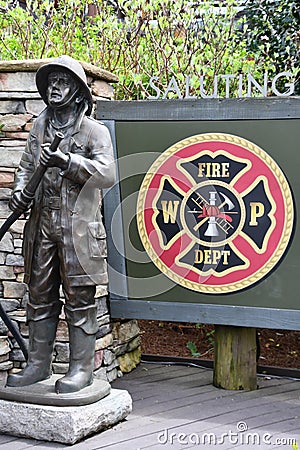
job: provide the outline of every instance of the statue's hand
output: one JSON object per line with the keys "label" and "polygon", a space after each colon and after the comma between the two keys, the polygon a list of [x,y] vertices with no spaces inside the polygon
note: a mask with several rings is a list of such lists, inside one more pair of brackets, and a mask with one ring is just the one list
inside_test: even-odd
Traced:
{"label": "statue's hand", "polygon": [[60,151],[59,148],[55,151],[50,150],[50,145],[48,144],[42,144],[42,152],[40,158],[40,163],[45,166],[50,167],[58,167],[62,169],[62,170],[66,170],[68,168],[69,162],[69,156]]}
{"label": "statue's hand", "polygon": [[21,191],[16,191],[18,192],[15,192],[10,200],[9,205],[9,206],[12,211],[21,210],[24,212],[30,208],[32,202],[29,203],[24,201],[22,198]]}

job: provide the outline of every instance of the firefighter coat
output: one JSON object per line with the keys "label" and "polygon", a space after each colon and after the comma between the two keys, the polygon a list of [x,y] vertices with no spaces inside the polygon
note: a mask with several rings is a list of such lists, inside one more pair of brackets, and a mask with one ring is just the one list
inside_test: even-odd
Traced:
{"label": "firefighter coat", "polygon": [[[62,179],[60,194],[61,224],[64,246],[64,274],[68,279],[70,285],[77,286],[101,284],[107,284],[106,253],[106,236],[99,205],[100,201],[100,189],[111,187],[115,180],[115,170],[111,140],[109,132],[104,125],[86,116],[82,116],[72,130],[72,135],[61,141],[59,148],[65,153],[69,154],[69,165],[66,170],[60,172]],[[47,125],[50,118],[49,108],[46,108],[35,121],[27,141],[15,179],[14,192],[22,190],[26,185],[38,164]],[[25,226],[23,249],[25,272],[25,282],[30,283],[30,275],[34,247],[37,243],[37,234],[41,209],[43,205],[43,189],[41,183],[35,195],[29,218]]]}

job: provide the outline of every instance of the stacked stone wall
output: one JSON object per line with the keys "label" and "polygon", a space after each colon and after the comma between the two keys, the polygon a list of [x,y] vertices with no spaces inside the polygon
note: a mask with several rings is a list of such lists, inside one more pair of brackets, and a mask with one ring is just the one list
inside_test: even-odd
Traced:
{"label": "stacked stone wall", "polygon": [[[14,61],[10,62],[0,62],[0,226],[11,213],[8,205],[12,192],[15,171],[18,166],[31,127],[34,120],[45,107],[44,103],[40,98],[35,85],[35,73],[37,68],[46,61]],[[140,361],[140,342],[139,329],[136,321],[115,321],[110,318],[107,293],[102,286],[98,286],[96,297],[99,328],[96,341],[95,362],[95,375],[110,382],[125,372],[131,371]],[[22,252],[23,232],[26,218],[21,218],[13,224],[0,243],[0,302],[20,331],[24,339],[28,341],[28,328],[26,324],[26,305],[28,298],[27,285],[23,282],[24,272],[24,263]],[[4,384],[9,371],[17,371],[25,365],[25,359],[17,344],[0,318],[0,384]],[[111,83],[118,81],[114,75],[91,65],[83,63],[95,101],[98,99],[113,100],[113,88]],[[67,324],[62,315],[59,323],[54,353],[53,366],[54,373],[66,373],[68,366],[69,348]]]}

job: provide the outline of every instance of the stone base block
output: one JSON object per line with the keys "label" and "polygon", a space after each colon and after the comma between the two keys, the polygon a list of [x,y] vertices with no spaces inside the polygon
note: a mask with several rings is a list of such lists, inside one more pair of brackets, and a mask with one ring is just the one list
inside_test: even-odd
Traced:
{"label": "stone base block", "polygon": [[112,389],[109,395],[97,402],[84,406],[68,407],[39,405],[26,403],[20,403],[4,400],[0,400],[0,434],[7,434],[40,440],[59,442],[65,444],[73,444],[89,435],[102,431],[124,419],[132,410],[132,400],[130,395],[127,391],[123,390]]}

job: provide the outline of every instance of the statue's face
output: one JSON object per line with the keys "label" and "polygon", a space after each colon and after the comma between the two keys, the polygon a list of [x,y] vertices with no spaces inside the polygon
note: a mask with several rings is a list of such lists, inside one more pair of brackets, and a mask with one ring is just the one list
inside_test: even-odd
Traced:
{"label": "statue's face", "polygon": [[54,107],[58,107],[62,105],[67,104],[69,99],[71,98],[75,91],[77,87],[75,80],[68,74],[64,72],[54,72],[49,74],[48,79],[48,83],[47,94],[49,106],[50,105]]}

